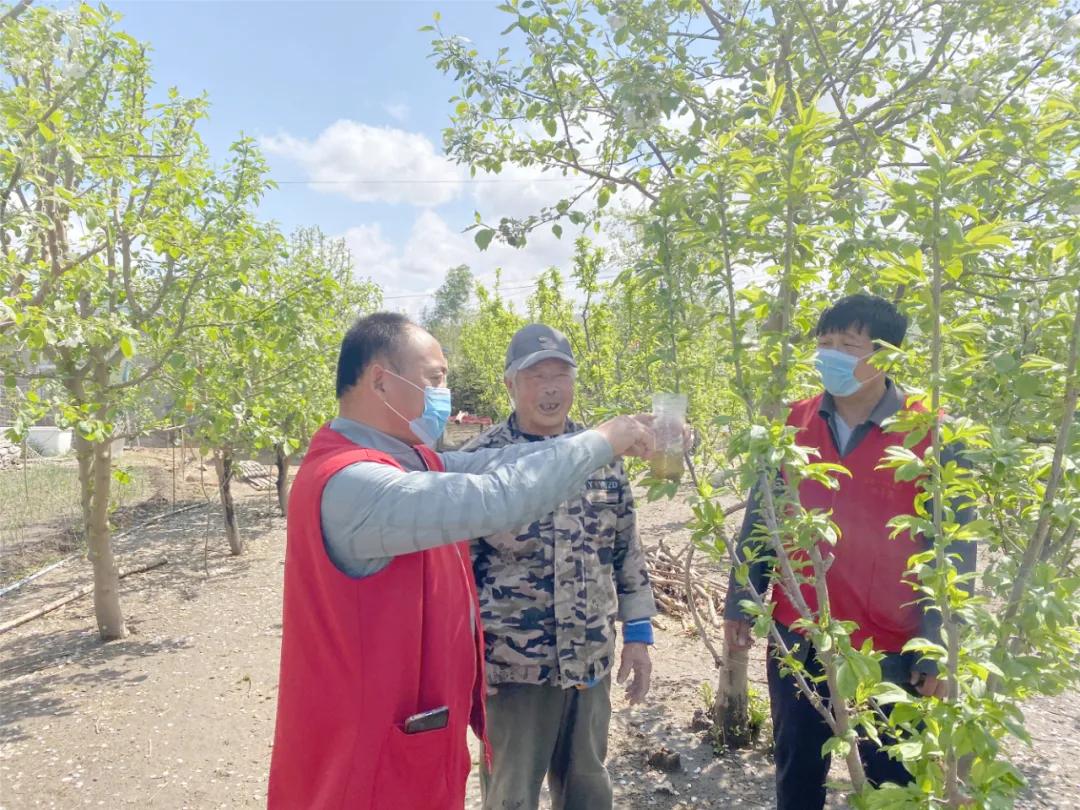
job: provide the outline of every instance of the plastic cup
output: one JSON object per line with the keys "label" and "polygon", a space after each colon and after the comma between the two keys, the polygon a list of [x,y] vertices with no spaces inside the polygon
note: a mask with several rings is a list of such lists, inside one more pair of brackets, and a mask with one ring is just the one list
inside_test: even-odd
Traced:
{"label": "plastic cup", "polygon": [[655,393],[653,399],[654,430],[656,439],[656,453],[650,461],[651,477],[678,482],[682,479],[684,468],[684,430],[687,405],[687,396],[682,394],[664,393]]}

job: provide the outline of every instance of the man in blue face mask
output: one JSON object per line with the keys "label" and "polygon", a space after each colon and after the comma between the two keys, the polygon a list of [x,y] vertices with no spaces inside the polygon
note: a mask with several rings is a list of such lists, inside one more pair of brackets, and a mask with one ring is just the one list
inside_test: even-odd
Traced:
{"label": "man in blue face mask", "polygon": [[[873,295],[851,295],[836,302],[823,313],[816,328],[817,346],[815,361],[825,391],[791,406],[787,424],[798,431],[798,443],[807,449],[812,460],[842,464],[849,472],[835,490],[807,481],[797,489],[802,507],[828,512],[839,530],[839,541],[824,552],[831,558],[826,581],[832,618],[855,623],[851,641],[857,649],[867,640],[884,655],[881,662],[883,678],[928,696],[944,697],[946,684],[936,677],[935,663],[903,651],[905,643],[916,636],[940,639],[940,612],[925,609],[905,573],[910,556],[929,547],[934,538],[893,534],[888,522],[897,515],[915,514],[919,482],[896,480],[893,470],[879,467],[889,447],[904,443],[907,434],[887,430],[887,421],[906,408],[920,410],[883,371],[877,354],[887,344],[899,347],[905,338],[907,319],[889,302]],[[792,675],[783,673],[770,646],[767,665],[775,750],[777,803],[779,810],[816,810],[825,806],[829,759],[821,749],[832,733],[808,701],[799,693]],[[769,587],[770,555],[761,554],[750,567],[747,588],[740,585],[733,570],[725,610],[725,640],[728,652],[744,652],[752,643],[750,619],[744,616],[740,602],[750,599],[749,583],[762,595]],[[828,701],[828,686],[815,679],[823,672],[810,641],[790,628],[801,617],[783,588],[773,585],[771,598],[777,630],[814,678],[822,698]],[[874,744],[865,739],[858,745],[870,782],[908,784],[912,775]],[[759,546],[759,498],[756,490],[751,496],[740,540],[740,559]],[[949,547],[961,574],[975,571],[975,543],[954,541]],[[971,520],[970,503],[949,505],[959,524]],[[964,463],[958,447],[947,447],[941,461]],[[911,450],[922,455],[927,452],[928,438],[912,437]],[[802,594],[812,609],[816,604],[816,595],[808,585]]]}
{"label": "man in blue face mask", "polygon": [[461,810],[471,759],[465,736],[468,725],[485,741],[484,669],[479,611],[466,539],[496,533],[539,518],[582,489],[593,472],[625,454],[648,456],[654,443],[648,417],[617,417],[590,430],[548,442],[467,453],[433,452],[450,414],[450,393],[446,388],[447,364],[437,340],[400,314],[378,313],[356,321],[343,340],[336,373],[340,415],[314,435],[297,475],[289,499],[279,703],[269,789],[269,807]]}

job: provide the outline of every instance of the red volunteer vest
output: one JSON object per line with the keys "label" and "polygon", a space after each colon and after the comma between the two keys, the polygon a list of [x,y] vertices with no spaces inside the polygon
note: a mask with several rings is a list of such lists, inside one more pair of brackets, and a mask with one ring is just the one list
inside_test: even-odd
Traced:
{"label": "red volunteer vest", "polygon": [[[812,450],[811,461],[844,464],[852,477],[838,476],[839,489],[833,490],[815,482],[805,481],[799,486],[799,501],[804,508],[830,511],[841,535],[835,547],[822,544],[823,556],[831,552],[834,558],[826,578],[833,617],[858,623],[858,628],[852,635],[852,644],[857,647],[871,637],[875,650],[898,653],[906,642],[919,634],[921,610],[914,602],[919,595],[904,577],[909,557],[927,548],[925,540],[905,534],[892,538],[888,522],[895,516],[914,513],[914,502],[919,490],[917,482],[898,482],[892,469],[877,469],[890,445],[902,445],[905,433],[887,433],[875,425],[853,452],[841,459],[832,439],[828,424],[819,413],[823,395],[792,405],[787,425],[798,428],[797,444]],[[801,617],[783,589],[777,583],[772,590],[775,620],[787,626]],[[802,596],[813,610],[817,608],[817,598],[812,585],[802,585]],[[912,448],[921,458],[930,444],[929,436]],[[924,410],[915,403],[913,409]]]}
{"label": "red volunteer vest", "polygon": [[[384,570],[359,580],[341,573],[325,553],[320,511],[323,488],[336,472],[359,461],[401,466],[389,455],[360,447],[326,426],[317,431],[297,474],[289,500],[279,698],[267,805],[274,810],[348,809],[353,810],[462,810],[471,759],[465,734],[469,724],[485,743],[483,649],[478,606],[467,544],[459,543],[396,557]],[[402,724],[411,715],[448,705],[448,727],[407,736]],[[438,455],[418,446],[429,471],[444,471]]]}

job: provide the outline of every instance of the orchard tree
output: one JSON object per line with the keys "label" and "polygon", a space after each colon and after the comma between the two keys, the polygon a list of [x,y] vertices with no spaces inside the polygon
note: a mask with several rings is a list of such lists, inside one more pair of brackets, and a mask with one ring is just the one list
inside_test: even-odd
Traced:
{"label": "orchard tree", "polygon": [[474,293],[475,279],[468,265],[460,265],[448,270],[442,285],[436,290],[432,307],[423,309],[421,324],[441,341],[445,348],[452,347],[453,342],[465,319],[472,311],[470,306]]}
{"label": "orchard tree", "polygon": [[249,141],[237,141],[223,170],[215,171],[195,129],[207,110],[205,99],[183,99],[173,90],[162,101],[150,101],[152,83],[146,47],[116,29],[117,16],[82,4],[63,11],[19,5],[6,11],[0,31],[0,109],[3,115],[0,143],[0,357],[10,382],[15,374],[56,381],[58,394],[45,403],[28,402],[29,410],[52,409],[60,424],[75,430],[84,523],[95,585],[94,600],[99,633],[104,641],[125,635],[108,516],[112,470],[110,447],[119,412],[157,376],[185,335],[194,299],[236,267],[241,249],[252,231],[249,210],[266,186],[263,162]]}
{"label": "orchard tree", "polygon": [[[896,517],[896,527],[936,537],[933,553],[910,560],[929,610],[941,616],[941,638],[913,641],[912,651],[939,661],[950,697],[914,700],[881,680],[878,652],[851,648],[849,628],[830,621],[824,592],[815,611],[803,604],[800,626],[821,654],[833,701],[817,701],[802,666],[786,651],[760,593],[748,604],[834,735],[827,749],[845,758],[852,780],[852,801],[863,806],[1004,806],[1022,782],[1000,753],[1005,736],[1025,736],[1017,701],[1034,691],[1058,690],[1077,673],[1061,659],[1077,642],[1074,542],[1077,531],[1077,297],[1077,17],[1058,2],[845,2],[793,0],[735,3],[680,0],[514,0],[502,6],[515,47],[486,58],[464,38],[438,31],[434,46],[438,67],[460,82],[446,149],[475,170],[497,172],[510,165],[580,177],[580,192],[526,217],[476,224],[476,242],[523,244],[535,228],[589,220],[619,194],[638,214],[641,236],[636,267],[617,287],[657,280],[634,291],[655,301],[668,317],[650,317],[656,346],[677,337],[665,360],[684,372],[682,312],[702,305],[722,321],[721,339],[712,346],[722,369],[703,398],[718,405],[696,415],[727,431],[727,472],[711,480],[695,475],[695,538],[744,574],[718,496],[738,497],[754,484],[762,494],[762,541],[777,560],[777,587],[799,590],[793,555],[810,557],[819,590],[836,530],[827,516],[800,509],[794,486],[807,477],[828,484],[844,471],[810,464],[783,423],[783,402],[815,390],[808,338],[822,303],[845,292],[868,289],[896,300],[914,321],[908,350],[888,353],[890,369],[927,404],[927,416],[896,425],[933,438],[925,457],[901,454],[883,460],[927,491],[915,515]],[[857,734],[880,735],[888,726],[901,737],[893,751],[918,778],[911,788],[874,791],[867,783],[854,743]],[[730,742],[745,724],[745,665],[726,651],[717,704],[719,727]],[[949,544],[977,540],[990,564],[974,597],[959,587]],[[941,448],[952,441],[965,444],[973,473],[941,465]],[[962,528],[949,504],[976,501],[985,517]],[[887,722],[880,708],[897,703]],[[1008,594],[1001,605],[987,594]]]}
{"label": "orchard tree", "polygon": [[454,407],[497,420],[505,417],[509,410],[508,394],[502,379],[506,350],[512,337],[526,322],[499,293],[499,279],[491,291],[478,284],[475,288],[477,310],[463,323],[458,338],[457,349],[448,356],[449,367],[448,384],[454,394]]}
{"label": "orchard tree", "polygon": [[478,398],[482,396],[476,378],[471,375],[469,358],[462,356],[462,334],[468,323],[477,313],[475,303],[477,283],[468,265],[460,265],[448,270],[443,282],[435,293],[432,305],[424,309],[419,322],[440,342],[449,363],[448,384],[454,392],[454,409],[476,412],[478,407]]}
{"label": "orchard tree", "polygon": [[224,283],[208,287],[192,307],[194,315],[181,350],[174,353],[166,367],[167,382],[198,446],[212,451],[227,538],[232,555],[242,554],[244,546],[239,527],[231,487],[238,453],[251,453],[266,425],[252,416],[252,402],[262,390],[275,384],[274,374],[265,372],[287,337],[277,313],[307,292],[302,286],[274,295],[275,270],[279,267],[284,249],[283,240],[273,225],[256,228],[244,245],[233,275]]}

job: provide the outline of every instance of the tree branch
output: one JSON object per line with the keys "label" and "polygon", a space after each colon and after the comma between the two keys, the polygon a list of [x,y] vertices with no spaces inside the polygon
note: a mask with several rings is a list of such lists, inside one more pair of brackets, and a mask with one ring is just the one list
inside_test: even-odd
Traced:
{"label": "tree branch", "polygon": [[913,88],[921,85],[934,69],[944,53],[948,43],[957,29],[957,23],[949,22],[943,29],[941,34],[929,59],[920,71],[912,75],[890,96],[879,100],[869,105],[859,112],[853,120],[854,123],[862,123],[877,112],[898,102],[903,95]]}
{"label": "tree branch", "polygon": [[[1001,624],[1006,626],[1013,621],[1019,611],[1024,593],[1035,566],[1041,558],[1050,531],[1054,502],[1064,476],[1064,464],[1071,432],[1080,399],[1080,376],[1077,372],[1080,358],[1080,293],[1078,291],[1069,345],[1067,365],[1065,374],[1066,386],[1064,401],[1064,410],[1058,431],[1054,454],[1044,491],[1037,524],[1023,557],[1011,590]],[[1001,642],[1008,638],[1008,634],[1002,634]],[[1003,649],[1000,641],[997,649]]]}
{"label": "tree branch", "polygon": [[726,20],[705,0],[699,0],[699,4],[708,19],[710,23],[722,39],[726,39],[727,32],[725,27],[731,24],[731,20]]}
{"label": "tree branch", "polygon": [[0,20],[0,30],[10,22],[14,22],[31,4],[33,0],[21,0],[18,3],[6,12]]}
{"label": "tree branch", "polygon": [[829,86],[830,94],[841,118],[850,133],[851,137],[859,147],[861,155],[865,160],[867,153],[867,148],[846,111],[844,103],[836,88],[833,69],[820,41],[814,24],[802,0],[796,0],[796,4],[807,24],[810,35],[824,67],[826,82]]}

